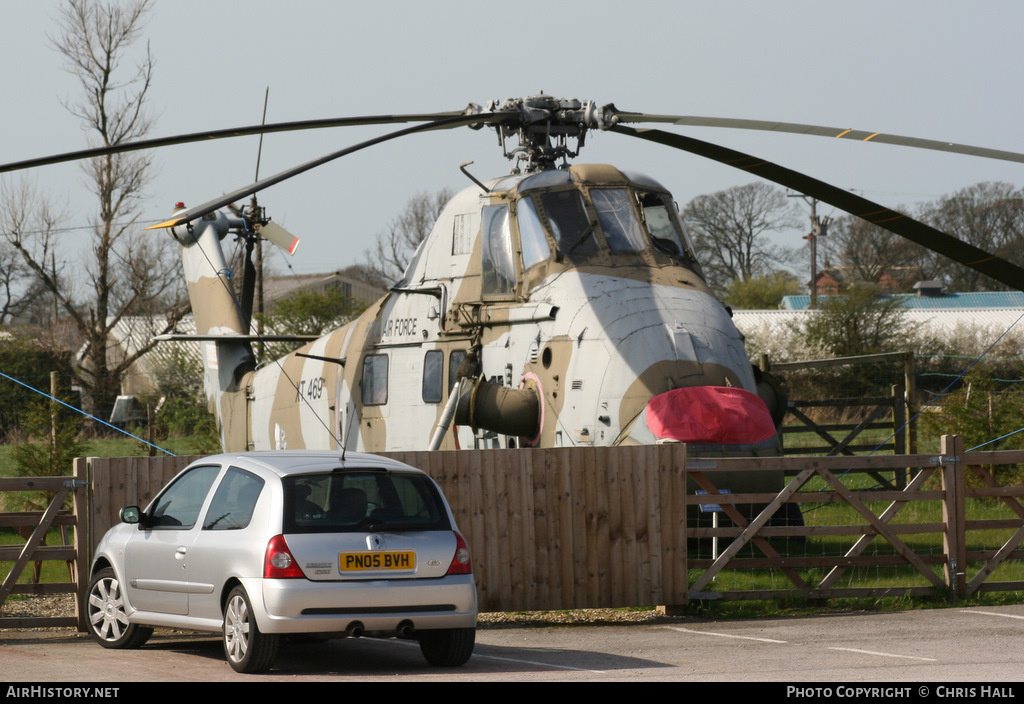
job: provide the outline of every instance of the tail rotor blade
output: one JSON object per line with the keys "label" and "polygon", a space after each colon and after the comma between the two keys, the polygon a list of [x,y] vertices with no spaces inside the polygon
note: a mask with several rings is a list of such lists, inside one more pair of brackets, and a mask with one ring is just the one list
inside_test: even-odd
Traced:
{"label": "tail rotor blade", "polygon": [[269,220],[267,223],[257,226],[257,230],[260,235],[290,255],[294,255],[300,240],[282,227]]}

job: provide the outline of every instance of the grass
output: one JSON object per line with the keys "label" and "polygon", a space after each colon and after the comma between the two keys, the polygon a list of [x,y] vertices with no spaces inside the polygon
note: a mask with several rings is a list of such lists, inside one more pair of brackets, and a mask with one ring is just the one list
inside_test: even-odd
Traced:
{"label": "grass", "polygon": [[[101,438],[88,441],[88,456],[109,457],[144,456],[150,454],[150,448],[128,437],[122,438]],[[202,441],[195,437],[188,436],[164,439],[155,444],[177,455],[187,455],[210,454],[202,451]],[[13,455],[14,446],[8,445],[0,445],[0,477],[7,477],[16,476],[16,465]],[[72,470],[69,466],[68,475]],[[163,454],[157,450],[158,455]]]}

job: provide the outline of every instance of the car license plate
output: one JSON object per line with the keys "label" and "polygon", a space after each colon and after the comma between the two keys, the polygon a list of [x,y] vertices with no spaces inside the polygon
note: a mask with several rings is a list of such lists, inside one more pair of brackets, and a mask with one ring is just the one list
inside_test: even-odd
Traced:
{"label": "car license plate", "polygon": [[386,552],[348,552],[340,553],[339,562],[339,567],[342,572],[351,571],[390,570],[410,570],[415,568],[416,556],[414,551],[390,551]]}

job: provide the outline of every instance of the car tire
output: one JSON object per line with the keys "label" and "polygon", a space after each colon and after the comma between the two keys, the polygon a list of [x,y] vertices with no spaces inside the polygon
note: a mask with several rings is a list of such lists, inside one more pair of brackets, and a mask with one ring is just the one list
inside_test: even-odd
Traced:
{"label": "car tire", "polygon": [[417,637],[423,655],[430,665],[440,667],[454,667],[464,665],[471,657],[475,643],[475,628],[464,628],[462,629],[448,629],[426,630],[418,632]]}
{"label": "car tire", "polygon": [[90,634],[103,647],[113,649],[131,649],[141,647],[153,633],[152,628],[129,623],[120,581],[112,568],[108,567],[96,572],[90,583],[87,602],[87,612]]}
{"label": "car tire", "polygon": [[224,651],[228,662],[235,671],[242,673],[254,673],[266,671],[270,668],[278,652],[280,640],[278,635],[262,633],[259,629],[248,597],[243,587],[237,585],[229,594],[224,607],[223,638]]}

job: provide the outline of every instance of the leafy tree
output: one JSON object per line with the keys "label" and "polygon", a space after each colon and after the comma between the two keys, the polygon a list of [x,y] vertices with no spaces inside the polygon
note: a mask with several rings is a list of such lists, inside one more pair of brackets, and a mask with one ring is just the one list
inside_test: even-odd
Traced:
{"label": "leafy tree", "polygon": [[[299,290],[275,302],[270,311],[261,317],[267,330],[276,334],[305,335],[322,335],[345,324],[354,318],[366,308],[366,304],[345,296],[339,288],[331,287],[326,289],[316,290]],[[268,345],[268,358],[278,358],[299,345],[293,343],[278,343]]]}
{"label": "leafy tree", "polygon": [[[16,475],[22,477],[42,477],[71,475],[73,459],[88,454],[88,444],[80,435],[83,419],[82,415],[62,405],[44,400],[31,402],[21,421],[21,432],[26,441],[15,445],[11,453],[16,465]],[[34,494],[26,492],[20,497],[20,510],[45,510],[55,493],[51,491]]]}
{"label": "leafy tree", "polygon": [[796,206],[788,200],[783,189],[761,182],[757,182],[694,198],[684,209],[683,218],[692,236],[697,256],[712,288],[721,292],[733,280],[746,281],[754,277],[765,276],[777,269],[788,257],[789,249],[773,244],[768,237],[770,233],[783,231],[799,226]]}
{"label": "leafy tree", "polygon": [[892,345],[909,331],[901,301],[890,296],[879,296],[874,286],[855,286],[838,295],[822,297],[819,301],[819,311],[807,320],[803,331],[808,342],[835,357],[875,354],[894,350]]}
{"label": "leafy tree", "polygon": [[725,288],[724,301],[733,308],[751,310],[779,308],[783,297],[790,295],[799,295],[803,288],[795,275],[788,271],[780,270],[764,276],[755,277],[745,280],[735,279]]}
{"label": "leafy tree", "polygon": [[383,281],[393,284],[401,279],[416,249],[429,233],[443,208],[453,195],[452,191],[446,188],[434,194],[420,193],[410,199],[401,213],[390,222],[385,230],[378,235],[374,250],[367,252],[366,281]]}
{"label": "leafy tree", "polygon": [[[918,437],[937,438],[944,434],[958,434],[964,437],[965,447],[969,449],[984,444],[986,450],[1015,449],[1020,446],[1020,434],[1011,435],[997,442],[989,442],[1020,430],[1022,425],[1020,409],[1024,406],[1024,384],[1000,382],[990,376],[990,371],[978,367],[963,379],[958,389],[944,396],[918,419]],[[997,481],[1019,484],[1024,471],[1019,464],[989,468],[996,473]],[[1015,375],[1020,378],[1022,369]],[[973,479],[973,473],[969,473],[968,478]]]}
{"label": "leafy tree", "polygon": [[275,302],[269,313],[265,315],[265,321],[270,329],[280,334],[320,335],[341,326],[367,307],[346,296],[337,287],[321,290],[299,290]]}
{"label": "leafy tree", "polygon": [[[188,353],[182,346],[174,345],[164,358],[163,362],[153,374],[159,391],[150,398],[145,397],[139,400],[158,409],[154,417],[153,439],[188,437],[193,439],[193,451],[198,454],[212,454],[220,452],[222,448],[216,420],[207,405],[207,401],[202,389],[203,369],[197,356]],[[152,453],[154,449],[146,445],[146,450]]]}
{"label": "leafy tree", "polygon": [[[17,326],[0,331],[0,369],[7,375],[36,389],[49,390],[49,374],[56,371],[60,379],[67,380],[73,376],[70,353],[40,344],[38,339],[40,330],[35,327]],[[8,434],[16,432],[24,417],[29,403],[39,397],[29,390],[4,378],[0,383],[0,433]]]}

